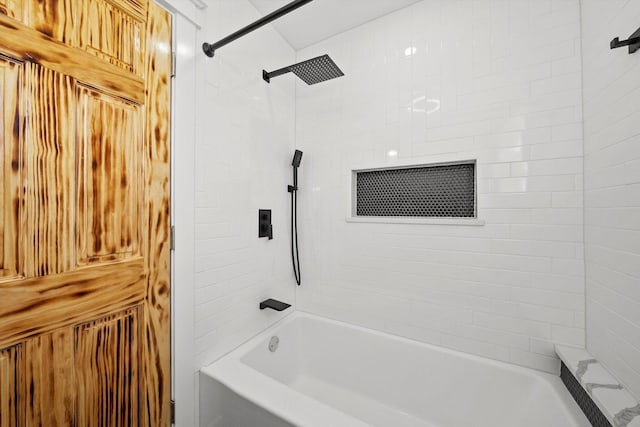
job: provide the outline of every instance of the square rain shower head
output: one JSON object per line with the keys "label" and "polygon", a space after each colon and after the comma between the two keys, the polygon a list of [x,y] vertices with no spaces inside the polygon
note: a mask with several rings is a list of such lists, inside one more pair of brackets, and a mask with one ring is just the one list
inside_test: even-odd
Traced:
{"label": "square rain shower head", "polygon": [[289,67],[291,71],[309,85],[315,84],[336,78],[344,76],[344,74],[331,58],[329,55],[323,55],[318,57],[295,64]]}
{"label": "square rain shower head", "polygon": [[344,74],[331,58],[327,54],[288,66],[275,71],[269,72],[263,70],[263,79],[269,83],[271,78],[292,72],[309,85],[312,85],[343,76]]}

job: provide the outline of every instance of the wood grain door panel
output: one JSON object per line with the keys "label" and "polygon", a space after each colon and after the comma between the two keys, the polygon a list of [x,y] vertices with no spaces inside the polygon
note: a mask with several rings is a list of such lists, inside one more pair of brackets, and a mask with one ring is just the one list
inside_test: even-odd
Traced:
{"label": "wood grain door panel", "polygon": [[24,388],[23,394],[24,398],[20,403],[20,409],[26,419],[25,426],[73,426],[75,421],[76,387],[76,367],[73,362],[73,328],[69,327],[57,328],[54,332],[40,335],[24,341],[24,356],[23,369],[19,370],[21,382]]}
{"label": "wood grain door panel", "polygon": [[143,112],[142,106],[80,85],[77,90],[78,108],[77,134],[78,138],[78,191],[77,223],[78,249],[78,265],[131,257],[139,254],[139,232],[142,226],[141,215],[145,198],[143,190],[144,179],[143,170],[139,166],[143,157],[143,146],[144,128],[142,124]]}
{"label": "wood grain door panel", "polygon": [[[81,49],[75,49],[4,15],[0,14],[0,53],[15,59],[40,65],[48,69],[76,79],[91,86],[99,88],[111,94],[143,104],[145,103],[145,79],[134,75],[99,58]],[[80,1],[74,0],[74,4]]]}
{"label": "wood grain door panel", "polygon": [[99,426],[140,426],[140,416],[139,412],[141,387],[140,380],[141,350],[140,342],[141,307],[137,306],[75,327],[75,365],[89,367],[78,372],[78,400],[85,403],[78,408],[77,421],[78,425],[92,425],[97,421]]}
{"label": "wood grain door panel", "polygon": [[20,370],[20,346],[14,346],[0,350],[0,396],[3,396],[0,400],[0,427],[13,427],[20,424],[18,401],[19,392],[21,391],[18,374]]}
{"label": "wood grain door panel", "polygon": [[[102,59],[137,76],[142,76],[144,69],[144,46],[145,20],[147,9],[147,2],[135,2],[124,0],[85,0],[78,12],[79,29],[77,41],[77,46]],[[110,28],[118,36],[106,38],[102,34],[104,28]]]}
{"label": "wood grain door panel", "polygon": [[148,1],[142,0],[0,0],[0,13],[21,23],[49,39],[82,49],[103,60],[139,77],[143,77],[144,65],[144,48],[145,26],[148,10]]}
{"label": "wood grain door panel", "polygon": [[21,87],[23,70],[22,64],[5,58],[0,57],[0,138],[2,142],[0,154],[0,186],[3,190],[0,196],[0,282],[20,275],[22,271],[20,267],[20,250],[22,246],[20,242],[21,190],[23,166],[22,161],[23,142],[21,117],[22,95]]}
{"label": "wood grain door panel", "polygon": [[74,0],[23,0],[22,22],[40,33],[60,42],[68,44],[73,43],[76,34]]}
{"label": "wood grain door panel", "polygon": [[0,14],[5,15],[16,20],[21,21],[22,19],[22,0],[0,0]]}
{"label": "wood grain door panel", "polygon": [[26,250],[24,270],[26,277],[36,277],[57,274],[72,270],[75,263],[73,255],[74,211],[75,152],[73,126],[75,105],[74,96],[74,79],[70,77],[28,61],[25,65],[25,79],[27,106],[26,136],[29,141],[24,153],[26,173],[22,187],[26,190],[23,202],[26,227]]}
{"label": "wood grain door panel", "polygon": [[0,0],[0,265],[0,426],[169,426],[170,413],[170,131],[171,15],[157,5],[143,0]]}
{"label": "wood grain door panel", "polygon": [[141,257],[117,263],[108,263],[88,268],[81,268],[69,273],[32,278],[5,283],[0,286],[0,293],[3,303],[0,307],[0,348],[12,345],[33,337],[80,323],[88,319],[105,315],[144,302],[146,297],[148,277],[144,272],[144,261]]}

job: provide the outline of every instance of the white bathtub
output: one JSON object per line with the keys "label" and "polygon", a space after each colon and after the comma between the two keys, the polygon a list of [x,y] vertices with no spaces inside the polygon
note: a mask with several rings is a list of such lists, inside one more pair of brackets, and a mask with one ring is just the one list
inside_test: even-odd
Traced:
{"label": "white bathtub", "polygon": [[[213,364],[201,370],[200,385],[200,425],[208,427],[261,427],[298,426],[338,427],[342,426],[427,427],[580,427],[591,426],[564,387],[559,378],[552,375],[433,346],[299,312],[295,312],[272,327]],[[272,336],[279,337],[279,347],[274,353],[269,350],[269,342]]]}

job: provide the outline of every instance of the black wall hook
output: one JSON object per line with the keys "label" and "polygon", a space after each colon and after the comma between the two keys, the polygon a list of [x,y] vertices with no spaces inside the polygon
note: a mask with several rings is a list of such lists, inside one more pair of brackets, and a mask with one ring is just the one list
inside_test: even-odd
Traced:
{"label": "black wall hook", "polygon": [[639,50],[640,50],[640,28],[630,36],[628,40],[620,41],[618,37],[614,38],[610,43],[610,49],[614,49],[626,46],[629,46],[629,54],[632,54]]}

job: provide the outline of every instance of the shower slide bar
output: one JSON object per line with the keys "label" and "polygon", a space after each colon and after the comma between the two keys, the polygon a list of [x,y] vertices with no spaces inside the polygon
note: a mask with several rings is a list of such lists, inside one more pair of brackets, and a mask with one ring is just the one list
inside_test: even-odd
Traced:
{"label": "shower slide bar", "polygon": [[238,39],[275,20],[309,3],[314,0],[295,0],[279,9],[250,24],[222,39],[214,43],[210,44],[205,42],[202,46],[204,52],[207,56],[212,57],[214,56],[216,50]]}

